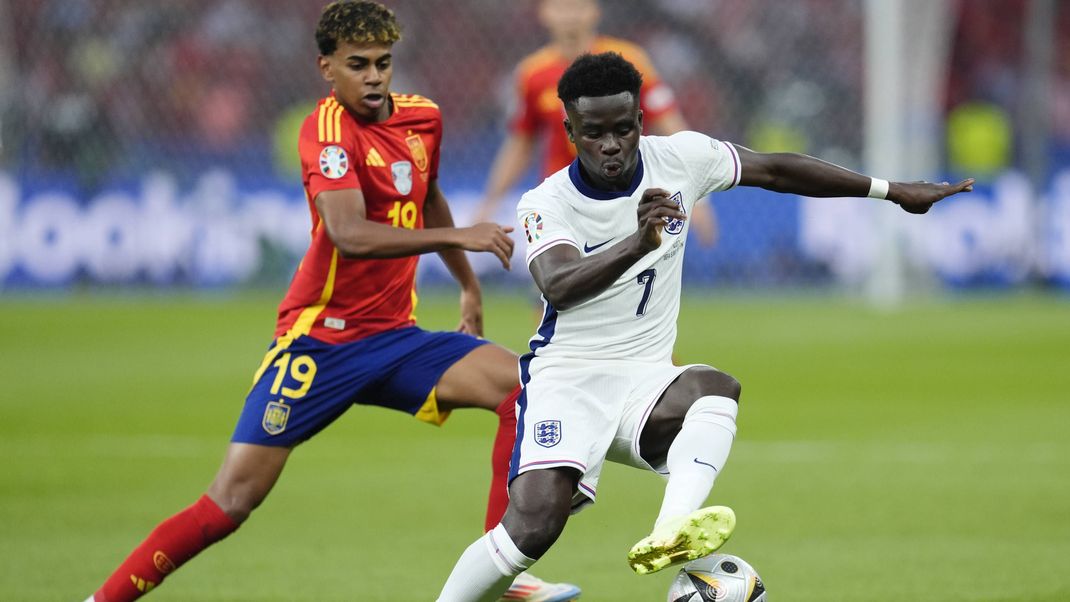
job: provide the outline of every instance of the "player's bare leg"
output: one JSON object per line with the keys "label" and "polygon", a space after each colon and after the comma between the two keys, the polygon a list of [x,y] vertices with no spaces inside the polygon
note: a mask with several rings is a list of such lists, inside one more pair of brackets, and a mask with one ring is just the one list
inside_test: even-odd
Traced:
{"label": "player's bare leg", "polygon": [[476,348],[452,365],[442,376],[436,386],[436,396],[441,410],[476,407],[495,410],[501,405],[502,401],[518,387],[518,379],[517,356],[509,350],[494,344],[487,344]]}
{"label": "player's bare leg", "polygon": [[645,574],[710,554],[722,545],[734,530],[735,516],[730,508],[719,506],[702,508],[718,473],[724,468],[736,431],[735,420],[740,392],[740,384],[729,375],[708,367],[694,367],[681,374],[666,390],[655,407],[640,436],[640,453],[651,466],[666,466],[670,473],[661,510],[652,533],[634,545],[628,555],[629,563],[636,572]]}
{"label": "player's bare leg", "polygon": [[291,448],[266,446],[240,443],[231,443],[218,473],[206,493],[228,516],[238,523],[244,522],[255,508],[261,504],[277,481],[292,450]]}
{"label": "player's bare leg", "polygon": [[[578,471],[570,468],[551,468],[530,471],[518,476],[510,486],[511,500],[503,522],[468,547],[457,562],[439,597],[439,602],[455,602],[492,599],[495,595],[511,600],[522,599],[506,594],[513,577],[530,566],[550,548],[562,532],[570,513],[573,496],[580,476]],[[538,600],[574,599],[533,597]]]}
{"label": "player's bare leg", "polygon": [[162,522],[129,556],[89,600],[96,602],[127,602],[139,598],[159,585],[165,577],[206,548],[234,531],[266,497],[279,477],[291,450],[284,448],[232,443],[228,449],[222,465],[206,494],[191,506]]}
{"label": "player's bare leg", "polygon": [[[492,476],[484,531],[491,531],[501,522],[509,502],[508,484],[509,464],[516,438],[516,423],[515,404],[519,391],[516,355],[500,346],[488,344],[475,349],[449,368],[436,385],[436,396],[441,410],[471,407],[479,407],[496,411],[499,417],[499,425],[492,452]],[[566,583],[549,583],[527,573],[520,573],[505,594],[510,601],[547,602],[563,602],[578,598],[581,592],[577,586]]]}

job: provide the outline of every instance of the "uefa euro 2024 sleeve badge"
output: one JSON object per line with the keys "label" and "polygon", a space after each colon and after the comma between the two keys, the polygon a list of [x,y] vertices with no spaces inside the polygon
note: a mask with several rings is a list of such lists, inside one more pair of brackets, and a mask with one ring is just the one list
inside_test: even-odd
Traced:
{"label": "uefa euro 2024 sleeve badge", "polygon": [[522,218],[522,223],[528,243],[533,243],[541,238],[543,227],[543,218],[536,212],[530,212]]}
{"label": "uefa euro 2024 sleeve badge", "polygon": [[349,160],[346,151],[339,146],[335,145],[331,145],[322,149],[319,159],[319,163],[322,174],[329,179],[338,179],[344,176],[348,172]]}

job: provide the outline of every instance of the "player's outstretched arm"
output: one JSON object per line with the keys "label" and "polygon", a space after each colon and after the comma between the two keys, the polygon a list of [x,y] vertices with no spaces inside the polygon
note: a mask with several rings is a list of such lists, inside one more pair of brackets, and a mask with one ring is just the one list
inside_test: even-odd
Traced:
{"label": "player's outstretched arm", "polygon": [[539,255],[533,260],[530,267],[533,278],[549,303],[559,310],[566,310],[596,296],[610,287],[625,271],[646,254],[659,247],[661,243],[661,232],[669,219],[687,219],[675,202],[669,200],[670,193],[663,189],[646,189],[638,205],[638,227],[636,232],[598,254],[583,257],[575,247],[563,244],[552,247]]}
{"label": "player's outstretched arm", "polygon": [[507,269],[514,243],[507,235],[513,229],[495,224],[485,223],[465,228],[444,227],[419,229],[396,227],[368,220],[363,194],[357,188],[321,192],[315,199],[316,208],[334,245],[344,258],[389,258],[409,256],[451,249],[460,249],[494,253]]}
{"label": "player's outstretched arm", "polygon": [[760,187],[778,192],[791,193],[813,197],[858,197],[875,196],[888,199],[910,213],[925,213],[937,202],[949,196],[965,191],[972,191],[974,179],[966,179],[955,184],[919,182],[894,182],[886,183],[807,155],[791,153],[758,153],[736,144],[740,159],[741,169],[740,185]]}
{"label": "player's outstretched arm", "polygon": [[[461,288],[460,304],[461,320],[458,331],[477,336],[483,336],[483,309],[480,283],[463,250],[458,248],[439,251],[439,256]],[[426,228],[454,228],[453,218],[447,200],[438,185],[437,180],[430,183],[424,206],[424,224]],[[509,268],[507,260],[504,267]]]}

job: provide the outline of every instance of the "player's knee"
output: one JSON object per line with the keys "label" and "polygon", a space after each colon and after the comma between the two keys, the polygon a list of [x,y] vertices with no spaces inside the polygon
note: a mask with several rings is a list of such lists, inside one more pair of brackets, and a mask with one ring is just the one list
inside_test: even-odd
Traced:
{"label": "player's knee", "polygon": [[207,493],[224,512],[234,521],[240,523],[244,522],[266,497],[266,492],[247,484],[230,484],[214,483]]}
{"label": "player's knee", "polygon": [[711,368],[704,369],[699,373],[700,385],[700,396],[717,396],[726,397],[734,400],[738,403],[740,399],[741,391],[741,383],[732,376],[724,372]]}
{"label": "player's knee", "polygon": [[547,507],[536,513],[529,513],[525,515],[508,514],[504,523],[515,545],[527,556],[534,559],[540,558],[556,541],[562,532],[567,521],[568,512],[559,512]]}

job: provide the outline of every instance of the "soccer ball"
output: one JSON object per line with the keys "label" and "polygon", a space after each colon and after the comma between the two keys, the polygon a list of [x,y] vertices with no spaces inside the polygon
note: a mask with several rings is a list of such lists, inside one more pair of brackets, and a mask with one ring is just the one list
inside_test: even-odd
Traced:
{"label": "soccer ball", "polygon": [[678,573],[672,584],[667,598],[668,602],[768,602],[765,587],[757,573],[747,562],[736,556],[725,554],[712,554],[689,563]]}

